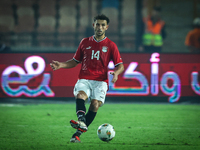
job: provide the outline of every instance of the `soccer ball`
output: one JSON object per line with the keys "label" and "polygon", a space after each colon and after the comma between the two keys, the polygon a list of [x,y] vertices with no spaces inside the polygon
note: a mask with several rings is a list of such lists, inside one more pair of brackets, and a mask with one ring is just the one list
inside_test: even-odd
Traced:
{"label": "soccer ball", "polygon": [[104,124],[103,124],[98,127],[97,134],[100,140],[101,139],[103,141],[108,142],[112,140],[115,136],[115,130],[113,126],[110,124],[106,123]]}

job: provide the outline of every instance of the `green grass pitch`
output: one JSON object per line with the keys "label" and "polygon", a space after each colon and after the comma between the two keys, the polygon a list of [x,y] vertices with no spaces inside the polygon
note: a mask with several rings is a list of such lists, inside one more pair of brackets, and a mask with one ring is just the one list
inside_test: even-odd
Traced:
{"label": "green grass pitch", "polygon": [[[76,119],[75,108],[75,103],[66,103],[62,104],[49,104],[27,105],[22,105],[0,104],[0,150],[49,150],[144,150],[200,150],[200,109],[199,105],[164,104],[125,104],[121,103],[117,104],[106,103],[103,107],[100,108],[94,121],[89,127],[88,131],[81,136],[82,143],[70,143],[69,141],[72,135],[76,131],[70,126],[69,121],[72,119]],[[100,140],[97,135],[97,127],[104,123],[109,123],[113,125],[117,134],[114,139],[107,143]],[[90,104],[86,104],[87,109]]]}

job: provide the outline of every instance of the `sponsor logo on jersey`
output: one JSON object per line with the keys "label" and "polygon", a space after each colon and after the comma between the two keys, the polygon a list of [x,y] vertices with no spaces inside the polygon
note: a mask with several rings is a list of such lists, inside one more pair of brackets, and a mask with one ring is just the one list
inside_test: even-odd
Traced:
{"label": "sponsor logo on jersey", "polygon": [[108,47],[104,46],[103,45],[102,50],[103,52],[107,52]]}
{"label": "sponsor logo on jersey", "polygon": [[90,49],[92,47],[90,46],[85,49]]}

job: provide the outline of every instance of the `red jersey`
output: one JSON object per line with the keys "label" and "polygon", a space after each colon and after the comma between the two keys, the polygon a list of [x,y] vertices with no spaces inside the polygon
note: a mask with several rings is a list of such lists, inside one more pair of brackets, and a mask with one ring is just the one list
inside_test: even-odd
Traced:
{"label": "red jersey", "polygon": [[115,66],[117,66],[119,64],[123,63],[118,49],[116,45],[116,44],[106,37],[100,41],[96,41],[94,37],[95,36],[92,36],[88,38],[85,38],[81,41],[77,50],[73,58],[76,62],[82,63],[81,69],[79,75],[79,79],[87,79],[91,80],[104,81],[108,83],[108,79],[107,75],[108,69],[108,65],[111,60],[114,62]]}

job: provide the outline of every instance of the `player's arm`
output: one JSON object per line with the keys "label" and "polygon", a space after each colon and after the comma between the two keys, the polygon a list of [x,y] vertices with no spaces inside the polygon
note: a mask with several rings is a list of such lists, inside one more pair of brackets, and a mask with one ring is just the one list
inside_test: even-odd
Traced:
{"label": "player's arm", "polygon": [[122,73],[124,70],[124,66],[122,62],[121,64],[117,65],[115,70],[116,71],[112,72],[109,73],[113,75],[113,78],[111,82],[114,83],[118,80],[118,75]]}
{"label": "player's arm", "polygon": [[69,60],[65,62],[54,61],[53,59],[52,63],[50,63],[51,68],[54,70],[56,70],[62,68],[72,68],[76,66],[77,66],[78,62],[77,62],[73,59]]}

